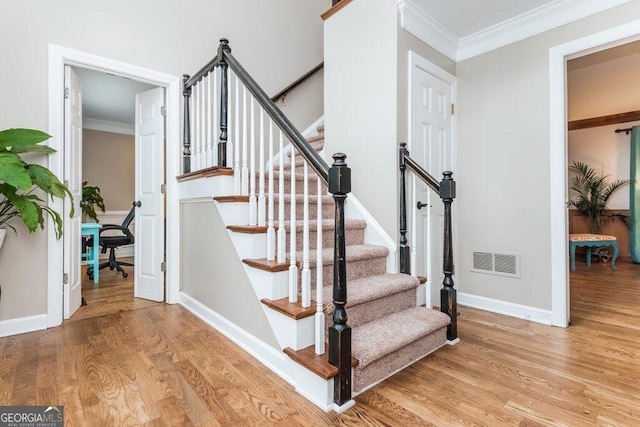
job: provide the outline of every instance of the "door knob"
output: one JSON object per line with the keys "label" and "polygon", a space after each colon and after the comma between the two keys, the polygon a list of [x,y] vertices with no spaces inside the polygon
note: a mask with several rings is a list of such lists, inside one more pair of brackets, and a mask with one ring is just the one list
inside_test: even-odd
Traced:
{"label": "door knob", "polygon": [[419,210],[424,207],[428,207],[429,206],[428,203],[423,203],[419,201],[417,203],[417,209]]}
{"label": "door knob", "polygon": [[138,208],[141,207],[142,204],[141,201],[134,201],[133,204],[133,206],[138,207]]}

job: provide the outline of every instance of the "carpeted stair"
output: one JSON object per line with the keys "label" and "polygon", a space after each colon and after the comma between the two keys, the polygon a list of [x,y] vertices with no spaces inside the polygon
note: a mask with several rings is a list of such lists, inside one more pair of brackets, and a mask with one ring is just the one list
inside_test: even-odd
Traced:
{"label": "carpeted stair", "polygon": [[[353,373],[353,390],[357,393],[382,380],[440,347],[446,343],[446,327],[450,322],[449,317],[441,312],[416,305],[419,280],[409,275],[387,273],[386,265],[389,252],[386,247],[364,243],[365,220],[346,219],[346,245],[348,301],[346,307],[349,324],[352,328],[352,357],[358,360]],[[327,328],[331,325],[334,308],[332,301],[334,221],[334,204],[332,196],[323,196],[322,224],[323,234],[322,244],[323,292],[326,309],[326,320]],[[310,233],[310,263],[312,286],[312,295],[316,295],[316,267],[317,195],[316,176],[310,171],[309,189]],[[303,162],[300,155],[296,155],[296,218],[301,227],[302,214]],[[291,174],[289,153],[289,164],[285,168],[285,196],[287,224],[287,251],[289,247],[290,180]],[[316,151],[322,151],[324,140],[324,126],[317,128],[318,134],[307,139]],[[302,233],[300,227],[296,237],[296,259],[302,268]],[[275,170],[275,187],[279,187],[278,170]],[[275,203],[277,212],[278,197],[276,193]],[[258,260],[251,260],[254,267]]]}

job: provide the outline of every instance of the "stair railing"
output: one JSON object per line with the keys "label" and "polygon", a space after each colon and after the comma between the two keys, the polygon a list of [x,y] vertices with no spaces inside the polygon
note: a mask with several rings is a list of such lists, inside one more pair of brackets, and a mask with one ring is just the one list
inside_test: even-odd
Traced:
{"label": "stair railing", "polygon": [[401,273],[411,274],[410,248],[408,244],[407,233],[406,173],[407,169],[411,171],[429,187],[440,196],[444,205],[443,260],[443,287],[440,294],[441,298],[440,310],[451,318],[451,322],[447,328],[447,340],[452,341],[457,340],[457,294],[452,276],[454,272],[453,257],[452,221],[451,205],[456,196],[456,183],[452,177],[452,172],[448,171],[443,172],[443,179],[439,182],[414,160],[410,156],[405,143],[400,143],[399,153],[400,185],[400,218],[399,222],[400,240],[399,261]]}
{"label": "stair railing", "polygon": [[[249,228],[267,233],[266,257],[268,262],[289,267],[288,300],[297,304],[299,292],[302,307],[311,307],[312,282],[311,267],[311,198],[316,197],[317,222],[316,251],[315,257],[316,275],[315,353],[320,355],[325,353],[326,330],[322,289],[323,279],[323,201],[328,197],[325,186],[332,195],[335,205],[335,235],[333,273],[333,323],[329,328],[328,362],[337,367],[339,373],[334,379],[334,400],[339,406],[351,400],[351,329],[347,324],[346,305],[347,295],[344,214],[344,204],[350,189],[350,170],[342,153],[334,154],[331,169],[327,164],[232,54],[228,40],[221,39],[216,57],[193,76],[184,75],[183,94],[184,98],[183,169],[184,174],[223,168],[233,173],[233,187],[237,195],[245,196],[249,203]],[[311,196],[310,184],[314,180],[317,187],[317,195]],[[289,201],[289,221],[285,219],[287,197]],[[287,141],[293,146],[288,155],[284,146]],[[278,153],[274,158],[274,144],[277,140]],[[302,193],[298,193],[296,181],[300,181]],[[290,166],[286,167],[285,156],[290,156]],[[290,240],[287,253],[287,232]],[[298,172],[297,166],[302,166],[302,173]],[[218,138],[214,135],[219,127]],[[288,183],[289,191],[284,190]]]}

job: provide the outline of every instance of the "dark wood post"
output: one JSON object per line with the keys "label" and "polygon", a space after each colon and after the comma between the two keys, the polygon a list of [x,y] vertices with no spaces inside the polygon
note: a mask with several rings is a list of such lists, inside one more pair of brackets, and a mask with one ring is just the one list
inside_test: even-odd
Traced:
{"label": "dark wood post", "polygon": [[191,154],[190,145],[190,106],[189,101],[192,91],[191,87],[187,87],[186,84],[190,77],[190,76],[184,73],[183,78],[184,115],[183,118],[183,173],[187,173],[191,172],[190,158]]}
{"label": "dark wood post", "polygon": [[341,1],[339,0],[332,0],[332,6],[334,6]]}
{"label": "dark wood post", "polygon": [[443,246],[444,250],[443,259],[443,274],[444,272],[443,287],[441,290],[441,311],[451,317],[451,323],[447,328],[447,340],[452,341],[457,339],[457,294],[452,277],[454,272],[453,257],[452,224],[452,220],[451,205],[456,196],[456,183],[453,179],[450,171],[443,172],[443,179],[440,183],[440,197],[444,204],[444,227]]}
{"label": "dark wood post", "polygon": [[344,204],[351,187],[350,169],[345,162],[346,155],[342,153],[337,153],[333,155],[334,162],[328,173],[328,189],[335,201],[335,235],[333,289],[333,302],[335,306],[333,317],[333,324],[329,329],[329,363],[338,368],[338,373],[334,380],[334,402],[340,406],[351,400],[351,327],[347,325],[347,315],[345,307],[347,300],[345,224]]}
{"label": "dark wood post", "polygon": [[218,58],[220,58],[221,78],[220,120],[220,137],[218,147],[218,166],[227,166],[227,149],[228,133],[227,129],[228,123],[228,65],[225,58],[225,54],[231,52],[228,40],[223,38],[220,41],[218,52]]}
{"label": "dark wood post", "polygon": [[400,261],[400,272],[406,274],[410,274],[411,270],[410,249],[406,235],[407,231],[407,220],[406,197],[406,171],[405,156],[410,155],[406,147],[406,143],[400,143],[399,157],[400,179],[400,210],[399,214],[400,247],[399,253]]}

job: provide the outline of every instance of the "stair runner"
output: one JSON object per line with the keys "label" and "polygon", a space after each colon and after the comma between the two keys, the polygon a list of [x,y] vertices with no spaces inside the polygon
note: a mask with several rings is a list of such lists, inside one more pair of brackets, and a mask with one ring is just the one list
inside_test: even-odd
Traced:
{"label": "stair runner", "polygon": [[[389,252],[386,247],[364,243],[365,220],[346,219],[346,246],[348,299],[346,307],[349,324],[352,328],[352,355],[357,361],[353,374],[353,392],[359,393],[442,346],[446,343],[446,327],[451,322],[447,315],[438,311],[415,305],[419,280],[415,277],[404,274],[394,274],[386,272],[386,259]],[[323,293],[326,310],[327,329],[331,324],[334,307],[332,301],[334,222],[335,209],[332,196],[323,196],[323,240],[322,245]],[[316,295],[316,266],[317,196],[310,196],[309,206],[310,214],[310,264],[312,283],[312,295]],[[316,151],[321,151],[324,144],[324,125],[317,128],[318,134],[307,139]],[[301,192],[303,180],[301,156],[296,156],[296,190]],[[309,194],[317,194],[317,177],[309,170]],[[285,167],[285,194],[290,191],[289,179],[291,175],[289,154],[289,168]],[[302,218],[302,196],[297,196],[296,218]],[[298,232],[296,248],[302,248],[302,232]],[[286,195],[286,211],[288,218],[290,195]],[[287,221],[287,251],[289,246],[289,221]],[[249,265],[256,266],[256,260],[245,260]],[[302,261],[302,252],[297,252],[296,259]],[[313,303],[309,315],[316,311]],[[278,181],[276,177],[276,207]]]}

